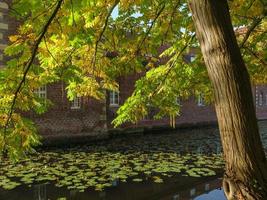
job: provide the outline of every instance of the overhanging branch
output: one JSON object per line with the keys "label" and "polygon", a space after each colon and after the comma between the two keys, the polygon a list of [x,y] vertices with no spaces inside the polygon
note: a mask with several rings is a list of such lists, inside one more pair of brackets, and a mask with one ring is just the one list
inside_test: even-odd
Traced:
{"label": "overhanging branch", "polygon": [[25,81],[26,81],[27,75],[33,63],[37,53],[39,46],[45,35],[49,27],[59,10],[63,1],[64,0],[59,0],[52,14],[46,23],[41,32],[39,36],[34,44],[30,59],[29,59],[24,68],[26,70],[23,72],[23,76],[21,81],[20,81],[18,86],[16,90],[15,91],[13,99],[11,105],[10,109],[4,128],[4,141],[5,143],[7,129],[12,118],[13,112],[15,107],[16,101]]}

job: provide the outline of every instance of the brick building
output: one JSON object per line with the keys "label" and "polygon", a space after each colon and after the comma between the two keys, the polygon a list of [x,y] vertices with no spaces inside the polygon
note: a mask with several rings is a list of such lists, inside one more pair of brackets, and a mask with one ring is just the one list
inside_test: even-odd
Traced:
{"label": "brick building", "polygon": [[[28,113],[27,116],[33,119],[38,126],[39,132],[45,135],[65,134],[96,133],[106,132],[108,129],[112,129],[111,121],[115,118],[117,108],[124,102],[134,89],[134,82],[142,75],[138,74],[119,78],[120,91],[119,93],[113,92],[108,92],[106,100],[101,102],[88,97],[78,98],[71,102],[67,99],[65,88],[63,83],[59,83],[42,87],[37,92],[38,96],[50,99],[54,104],[47,113],[40,115],[32,113]],[[209,122],[216,122],[216,116],[214,108],[212,105],[205,105],[203,99],[200,95],[197,99],[193,97],[186,101],[181,103],[181,116],[176,118],[176,124],[191,124]],[[3,67],[6,60],[3,54],[3,50],[6,46],[8,42],[8,36],[16,31],[17,24],[8,14],[8,6],[5,2],[0,2],[0,67]],[[262,85],[262,86],[252,86],[257,114],[259,119],[267,119],[267,87]],[[169,119],[155,120],[148,116],[147,118],[134,125],[130,124],[125,125],[124,127],[163,126],[169,125]]]}

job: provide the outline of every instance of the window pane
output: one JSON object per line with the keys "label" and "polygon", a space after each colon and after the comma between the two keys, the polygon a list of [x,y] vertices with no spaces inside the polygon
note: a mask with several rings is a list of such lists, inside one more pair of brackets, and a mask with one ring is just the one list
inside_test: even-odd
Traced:
{"label": "window pane", "polygon": [[110,91],[110,105],[119,105],[119,93],[115,91]]}
{"label": "window pane", "polygon": [[76,99],[75,97],[71,103],[71,108],[74,109],[79,109],[81,106],[81,97],[76,97]]}
{"label": "window pane", "polygon": [[46,99],[47,91],[46,90],[46,86],[42,86],[38,88],[33,92],[40,98],[42,98]]}

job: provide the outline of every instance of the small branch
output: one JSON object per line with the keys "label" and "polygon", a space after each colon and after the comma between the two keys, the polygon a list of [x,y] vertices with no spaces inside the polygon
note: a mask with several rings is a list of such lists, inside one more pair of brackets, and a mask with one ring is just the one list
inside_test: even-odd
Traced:
{"label": "small branch", "polygon": [[244,46],[244,49],[250,53],[252,55],[259,60],[262,65],[263,63],[263,66],[267,67],[267,63],[261,58],[260,57],[260,56],[248,47],[246,46]]}
{"label": "small branch", "polygon": [[173,19],[174,16],[177,10],[177,9],[181,2],[179,0],[175,6],[174,6],[171,16],[167,29],[162,40],[162,42],[163,44],[163,40],[166,38],[170,28],[172,27]]}
{"label": "small branch", "polygon": [[59,20],[57,19],[55,19],[55,21],[58,25],[61,33],[64,33],[63,28]]}
{"label": "small branch", "polygon": [[252,20],[255,20],[255,17],[251,17],[243,15],[238,14],[234,14],[234,16],[241,18]]}
{"label": "small branch", "polygon": [[245,38],[244,36],[243,40],[240,45],[240,48],[243,48],[246,42],[250,36],[250,35],[261,22],[266,16],[267,14],[267,9],[266,9],[261,17],[258,17],[254,19],[251,25],[246,33]]}
{"label": "small branch", "polygon": [[[19,84],[14,94],[14,97],[11,104],[10,111],[7,118],[4,128],[4,141],[5,143],[7,129],[12,118],[13,113],[18,95],[20,92],[26,80],[27,75],[33,63],[37,53],[39,46],[47,31],[49,27],[59,10],[63,1],[64,0],[59,0],[56,7],[53,12],[52,14],[43,28],[33,47],[32,54],[30,58],[25,67],[25,71],[24,71],[22,79]],[[4,151],[5,149],[5,144],[4,146]]]}
{"label": "small branch", "polygon": [[46,37],[44,35],[44,42],[46,47],[46,51],[47,50],[49,54],[57,64],[59,63],[52,53],[49,49],[47,43]]}
{"label": "small branch", "polygon": [[112,7],[111,7],[105,20],[104,26],[95,44],[95,48],[94,55],[92,62],[93,70],[94,72],[95,67],[97,54],[99,42],[100,42],[103,36],[108,24],[109,19],[113,11],[120,1],[121,0],[116,0]]}
{"label": "small branch", "polygon": [[195,35],[194,33],[188,42],[187,42],[177,55],[176,57],[170,66],[167,72],[166,73],[164,78],[155,90],[151,96],[152,98],[155,95],[158,90],[158,88],[162,86],[165,82],[169,74],[175,65],[174,65],[175,63],[182,54],[186,49],[195,37]]}
{"label": "small branch", "polygon": [[253,0],[248,7],[247,10],[248,11],[252,6],[255,2],[255,0]]}
{"label": "small branch", "polygon": [[135,58],[136,54],[137,56],[143,44],[147,38],[153,27],[156,21],[159,17],[163,11],[165,7],[165,3],[157,13],[156,16],[153,20],[150,26],[145,34],[144,38],[142,40],[137,46],[136,50],[135,51],[135,55],[133,56],[127,61],[125,65],[129,64],[134,58]]}
{"label": "small branch", "polygon": [[72,16],[72,20],[74,25],[77,26],[74,16],[74,13],[73,2],[74,1],[70,0],[72,9],[71,8]]}
{"label": "small branch", "polygon": [[[65,66],[64,65],[69,61],[71,61],[72,55],[76,50],[76,48],[73,48],[69,53],[66,58],[61,64],[62,67],[63,65],[62,71],[60,73],[60,77],[62,78],[64,72],[64,68]],[[59,63],[58,65],[60,66]]]}
{"label": "small branch", "polygon": [[137,53],[139,52],[143,44],[147,38],[156,21],[159,17],[163,11],[165,7],[165,3],[157,13],[151,24],[148,29],[147,32],[146,32],[144,37],[137,47],[136,52]]}
{"label": "small branch", "polygon": [[41,16],[45,14],[47,14],[47,12],[49,12],[56,4],[57,6],[57,2],[54,3],[49,6],[48,7],[46,10],[40,13],[32,18],[32,21],[34,21]]}

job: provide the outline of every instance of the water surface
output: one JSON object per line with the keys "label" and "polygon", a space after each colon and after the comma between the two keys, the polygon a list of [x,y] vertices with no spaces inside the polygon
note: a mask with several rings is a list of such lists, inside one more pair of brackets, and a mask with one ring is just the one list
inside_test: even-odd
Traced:
{"label": "water surface", "polygon": [[[184,200],[188,199],[201,200],[225,200],[224,194],[221,188],[221,178],[223,171],[224,163],[222,158],[220,141],[217,129],[213,128],[186,130],[167,133],[139,136],[141,135],[134,135],[122,137],[116,137],[109,141],[98,142],[81,146],[40,150],[35,154],[15,164],[8,161],[1,161],[0,166],[0,199],[3,200],[79,200],[140,200],[144,199],[167,200]],[[260,122],[260,128],[265,148],[267,144],[267,134],[265,122]]]}

